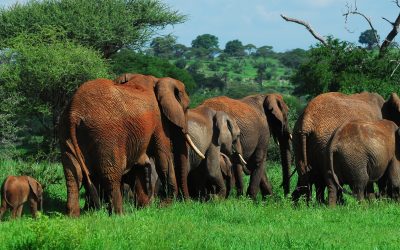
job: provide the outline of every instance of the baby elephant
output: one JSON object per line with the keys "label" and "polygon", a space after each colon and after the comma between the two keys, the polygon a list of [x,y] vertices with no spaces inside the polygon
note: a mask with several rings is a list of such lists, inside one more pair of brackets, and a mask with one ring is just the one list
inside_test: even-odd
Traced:
{"label": "baby elephant", "polygon": [[377,121],[355,121],[347,123],[338,128],[332,136],[328,150],[325,174],[325,178],[328,188],[329,206],[336,206],[338,190],[344,184],[350,185],[354,196],[359,200],[364,199],[364,193],[367,186],[377,181],[381,191],[388,185],[388,189],[392,190],[391,195],[397,198],[400,186],[400,152],[399,129],[397,125],[391,121],[385,120]]}
{"label": "baby elephant", "polygon": [[1,190],[1,198],[0,217],[0,221],[8,207],[12,210],[12,218],[20,217],[22,213],[24,203],[29,200],[32,217],[36,217],[37,209],[42,210],[43,190],[41,184],[33,178],[29,176],[8,176],[3,183]]}

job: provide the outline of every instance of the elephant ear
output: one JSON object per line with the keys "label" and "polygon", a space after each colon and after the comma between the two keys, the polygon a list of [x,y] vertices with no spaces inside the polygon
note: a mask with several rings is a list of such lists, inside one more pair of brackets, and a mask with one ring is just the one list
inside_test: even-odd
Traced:
{"label": "elephant ear", "polygon": [[168,120],[174,124],[182,129],[183,133],[187,134],[187,122],[186,113],[189,103],[189,99],[185,91],[183,83],[177,80],[170,78],[161,78],[156,82],[155,87],[155,92],[158,102],[163,114],[167,117]]}
{"label": "elephant ear", "polygon": [[30,187],[33,193],[35,194],[36,198],[38,198],[42,196],[42,195],[39,189],[40,185],[36,180],[31,177],[28,176],[27,179]]}
{"label": "elephant ear", "polygon": [[396,123],[396,125],[400,126],[400,99],[396,93],[392,93],[389,98],[384,104],[382,108],[382,115],[384,119],[387,119],[392,121]]}
{"label": "elephant ear", "polygon": [[264,101],[264,110],[267,117],[268,123],[272,131],[275,140],[277,136],[283,133],[283,131],[288,129],[288,124],[287,120],[288,108],[284,101],[283,100],[282,96],[277,94],[271,94],[267,95]]}

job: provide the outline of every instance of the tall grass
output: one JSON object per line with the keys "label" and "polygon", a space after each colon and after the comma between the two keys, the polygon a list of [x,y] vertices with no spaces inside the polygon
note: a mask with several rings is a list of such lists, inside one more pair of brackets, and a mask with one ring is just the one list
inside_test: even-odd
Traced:
{"label": "tall grass", "polygon": [[[346,195],[346,205],[331,209],[313,202],[308,206],[303,202],[294,207],[289,198],[284,198],[280,186],[281,181],[280,167],[276,164],[270,164],[268,174],[276,193],[265,201],[254,202],[244,197],[238,199],[233,197],[226,200],[216,200],[206,203],[191,201],[174,203],[170,206],[161,208],[155,203],[148,208],[137,210],[127,203],[125,205],[125,216],[109,216],[105,210],[84,212],[79,219],[71,219],[62,214],[66,198],[65,184],[61,183],[49,185],[46,189],[46,195],[54,205],[48,203],[43,214],[35,220],[26,215],[21,219],[12,221],[7,218],[0,225],[0,249],[173,249],[344,249],[398,249],[400,245],[399,231],[400,215],[400,208],[398,204],[387,200],[359,203]],[[0,164],[2,171],[11,171],[13,167],[6,168],[4,162]]]}

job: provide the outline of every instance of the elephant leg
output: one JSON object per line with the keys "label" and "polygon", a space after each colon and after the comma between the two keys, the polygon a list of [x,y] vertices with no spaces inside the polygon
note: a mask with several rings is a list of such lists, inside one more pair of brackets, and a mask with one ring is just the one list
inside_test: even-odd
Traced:
{"label": "elephant leg", "polygon": [[390,186],[391,198],[398,200],[400,199],[400,165],[398,161],[393,159],[389,166],[388,171],[388,178]]}
{"label": "elephant leg", "polygon": [[342,205],[344,205],[344,201],[343,192],[342,190],[337,190],[337,204]]}
{"label": "elephant leg", "polygon": [[121,190],[120,183],[118,182],[113,181],[109,181],[107,184],[108,188],[109,187],[108,191],[109,195],[109,202],[108,211],[110,215],[113,213],[118,214],[122,214],[123,212],[123,206]]}
{"label": "elephant leg", "polygon": [[[261,180],[265,175],[265,177],[268,182],[268,177],[266,176],[264,164],[266,160],[266,156],[265,152],[262,151],[264,150],[258,150],[254,156],[256,160],[254,160],[256,168],[251,173],[249,186],[247,191],[247,195],[249,196],[254,200],[255,200],[259,190]],[[272,194],[272,189],[271,192]]]}
{"label": "elephant leg", "polygon": [[0,212],[0,221],[3,217],[5,212],[6,212],[7,208],[7,204],[3,196],[1,203]]}
{"label": "elephant leg", "polygon": [[377,181],[379,191],[378,194],[379,197],[386,197],[388,194],[388,171],[386,171],[384,175]]}
{"label": "elephant leg", "polygon": [[34,199],[36,198],[30,198],[30,211],[33,218],[36,218],[38,206],[38,204],[37,200]]}
{"label": "elephant leg", "polygon": [[241,164],[235,164],[233,165],[234,175],[235,183],[237,191],[237,197],[239,197],[243,195],[244,184],[243,183],[243,168]]}
{"label": "elephant leg", "polygon": [[148,193],[149,191],[146,186],[149,185],[149,180],[146,178],[148,178],[148,174],[146,170],[147,166],[138,166],[138,167],[135,171],[135,184],[134,188],[136,197],[135,202],[137,207],[143,207],[147,206],[150,202],[149,196]]}
{"label": "elephant leg", "polygon": [[332,182],[334,181],[332,180],[331,179],[328,183],[327,188],[328,186],[328,205],[331,207],[335,207],[337,203],[338,193],[338,189],[336,184]]}
{"label": "elephant leg", "polygon": [[64,173],[66,181],[67,191],[67,214],[72,217],[77,217],[80,215],[79,198],[79,184],[81,179],[82,181],[82,176],[80,172],[76,172],[81,168],[77,168],[78,164],[73,156],[68,153],[62,155],[62,161],[64,168]]}
{"label": "elephant leg", "polygon": [[12,212],[11,217],[14,219],[18,217],[21,217],[23,205],[19,205],[21,206],[17,206],[12,209]]}
{"label": "elephant leg", "polygon": [[272,186],[267,176],[265,174],[263,175],[262,175],[260,183],[260,188],[263,200],[264,199],[265,199],[267,195],[272,195]]}
{"label": "elephant leg", "polygon": [[374,183],[373,182],[369,182],[366,187],[365,192],[365,197],[369,200],[375,199],[376,198],[374,190],[374,185],[373,187]]}

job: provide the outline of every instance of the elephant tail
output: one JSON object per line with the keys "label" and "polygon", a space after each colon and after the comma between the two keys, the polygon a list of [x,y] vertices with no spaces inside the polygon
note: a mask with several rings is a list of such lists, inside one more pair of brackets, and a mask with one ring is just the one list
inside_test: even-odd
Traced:
{"label": "elephant tail", "polygon": [[94,204],[95,208],[99,208],[100,206],[100,199],[97,191],[95,186],[91,181],[89,172],[84,160],[84,157],[78,143],[76,133],[77,127],[79,123],[72,123],[70,129],[70,133],[72,144],[71,146],[67,140],[67,144],[73,153],[79,164],[83,173],[83,175],[86,181],[88,190],[86,190],[91,198]]}
{"label": "elephant tail", "polygon": [[329,169],[331,173],[333,179],[335,183],[340,190],[345,192],[346,193],[347,193],[345,189],[341,186],[338,178],[334,170],[334,159],[333,157],[334,149],[335,137],[336,132],[334,132],[331,139],[329,149],[328,147],[329,153],[328,157],[329,163]]}
{"label": "elephant tail", "polygon": [[5,181],[3,183],[1,189],[2,201],[2,204],[3,208],[5,204],[3,204],[4,201],[10,208],[11,206],[12,210],[14,207],[8,200],[7,198],[6,191],[7,182],[9,181],[9,177],[7,177]]}

